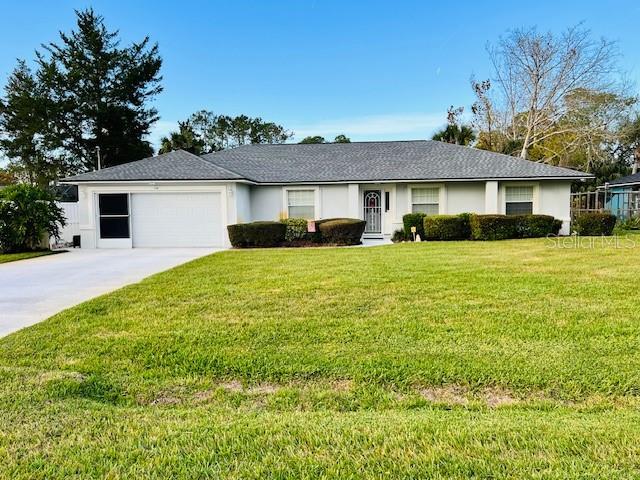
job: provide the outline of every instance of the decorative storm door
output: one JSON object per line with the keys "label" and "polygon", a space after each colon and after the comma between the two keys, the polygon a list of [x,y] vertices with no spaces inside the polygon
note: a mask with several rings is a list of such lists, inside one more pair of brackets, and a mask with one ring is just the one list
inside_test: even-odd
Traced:
{"label": "decorative storm door", "polygon": [[379,190],[364,191],[364,219],[366,223],[364,234],[382,234],[382,208],[381,191]]}

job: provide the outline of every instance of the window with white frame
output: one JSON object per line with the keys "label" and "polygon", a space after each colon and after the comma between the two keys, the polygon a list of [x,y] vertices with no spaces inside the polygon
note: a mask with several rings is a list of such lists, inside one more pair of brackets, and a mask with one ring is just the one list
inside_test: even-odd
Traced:
{"label": "window with white frame", "polygon": [[439,188],[429,187],[431,188],[411,188],[411,209],[412,213],[424,213],[428,215],[437,215],[439,212]]}
{"label": "window with white frame", "polygon": [[533,187],[530,186],[505,187],[505,213],[508,215],[533,214]]}
{"label": "window with white frame", "polygon": [[301,218],[311,220],[315,218],[315,190],[287,190],[287,209],[288,218]]}

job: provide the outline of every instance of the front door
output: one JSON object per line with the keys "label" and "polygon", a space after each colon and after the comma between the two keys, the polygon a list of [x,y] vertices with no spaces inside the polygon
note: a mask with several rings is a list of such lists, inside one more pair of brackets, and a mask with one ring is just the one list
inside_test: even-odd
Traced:
{"label": "front door", "polygon": [[369,190],[364,192],[363,198],[364,208],[363,217],[366,223],[364,234],[382,234],[382,201],[381,190]]}

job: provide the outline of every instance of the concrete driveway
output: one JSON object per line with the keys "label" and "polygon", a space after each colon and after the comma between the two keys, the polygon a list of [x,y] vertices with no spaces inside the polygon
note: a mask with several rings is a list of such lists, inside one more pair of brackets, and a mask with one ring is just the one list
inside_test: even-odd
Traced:
{"label": "concrete driveway", "polygon": [[81,249],[32,259],[0,264],[0,337],[43,320],[60,311],[92,298],[138,281],[148,276],[219,250],[203,248],[174,248],[172,249],[123,249],[101,250]]}

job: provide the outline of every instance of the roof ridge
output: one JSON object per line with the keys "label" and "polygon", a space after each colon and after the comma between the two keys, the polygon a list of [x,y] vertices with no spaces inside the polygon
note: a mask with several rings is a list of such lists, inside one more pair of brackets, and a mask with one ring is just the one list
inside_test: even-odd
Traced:
{"label": "roof ridge", "polygon": [[181,152],[187,154],[187,155],[196,159],[206,164],[209,169],[214,166],[226,172],[231,174],[236,175],[241,179],[247,179],[239,173],[217,164],[215,162],[211,162],[206,160],[199,155],[197,155],[181,148],[178,149],[174,150],[157,155],[153,157],[146,157],[151,159],[156,158],[160,156],[167,155],[176,152]]}
{"label": "roof ridge", "polygon": [[227,167],[222,166],[212,160],[206,159],[205,160],[204,155],[212,155],[218,152],[210,152],[201,156],[200,155],[196,156],[199,159],[205,163],[210,167],[213,165],[229,173],[236,175],[241,179],[249,180],[254,181],[253,179],[246,176]]}
{"label": "roof ridge", "polygon": [[[334,142],[312,143],[302,143],[298,142],[294,143],[252,143],[240,145],[227,150],[231,150],[239,148],[254,146],[282,146],[305,145],[311,146],[324,145],[341,145],[360,144],[383,143],[408,143],[429,142],[433,140],[425,139],[411,139],[409,140],[367,140],[343,142]],[[217,153],[216,151],[211,153]]]}

